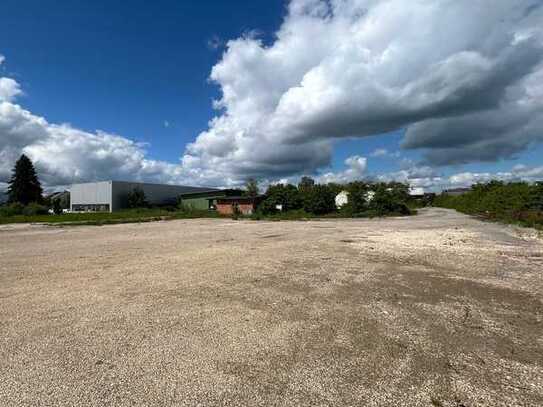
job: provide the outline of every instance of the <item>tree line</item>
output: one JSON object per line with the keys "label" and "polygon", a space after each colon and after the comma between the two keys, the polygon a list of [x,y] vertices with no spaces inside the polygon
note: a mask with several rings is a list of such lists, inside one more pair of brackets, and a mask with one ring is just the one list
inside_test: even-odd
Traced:
{"label": "tree line", "polygon": [[457,210],[461,212],[510,223],[519,223],[526,226],[537,227],[543,226],[543,182],[530,183],[524,182],[510,182],[492,181],[487,183],[481,183],[473,185],[470,191],[458,196],[442,194],[434,199],[434,205]]}
{"label": "tree line", "polygon": [[[409,207],[409,185],[395,182],[385,183],[375,183],[360,181],[356,181],[346,184],[329,183],[325,184],[319,184],[309,177],[303,177],[298,185],[288,184],[277,184],[268,186],[262,200],[257,208],[257,213],[263,215],[274,215],[280,212],[299,211],[311,215],[328,215],[334,213],[348,217],[382,216],[394,214],[401,215],[411,214]],[[343,205],[338,205],[335,198],[344,190],[347,200]]]}

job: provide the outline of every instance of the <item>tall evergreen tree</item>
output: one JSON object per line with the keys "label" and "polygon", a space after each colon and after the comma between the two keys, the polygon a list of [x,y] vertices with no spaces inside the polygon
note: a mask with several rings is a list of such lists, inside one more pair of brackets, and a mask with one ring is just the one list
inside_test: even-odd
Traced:
{"label": "tall evergreen tree", "polygon": [[20,203],[24,205],[27,205],[32,202],[37,202],[39,203],[43,201],[42,193],[43,191],[32,162],[27,156],[23,154],[16,163],[13,172],[11,179],[8,184],[8,203]]}

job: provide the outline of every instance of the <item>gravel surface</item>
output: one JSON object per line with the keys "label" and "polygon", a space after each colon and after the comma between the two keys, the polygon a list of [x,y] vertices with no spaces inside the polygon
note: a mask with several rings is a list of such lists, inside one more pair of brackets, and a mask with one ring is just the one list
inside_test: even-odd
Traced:
{"label": "gravel surface", "polygon": [[0,227],[0,406],[539,406],[543,405],[543,242],[533,230],[482,222],[445,209],[427,209],[415,217],[372,220],[340,220],[297,222],[259,222],[203,219],[105,226],[65,227],[22,225]]}

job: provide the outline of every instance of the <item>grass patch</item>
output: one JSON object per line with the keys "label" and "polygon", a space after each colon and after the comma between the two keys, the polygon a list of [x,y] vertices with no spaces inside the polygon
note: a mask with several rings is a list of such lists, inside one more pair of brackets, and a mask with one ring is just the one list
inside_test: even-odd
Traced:
{"label": "grass patch", "polygon": [[110,213],[108,212],[84,213],[72,213],[57,215],[36,215],[32,216],[18,215],[0,217],[0,224],[27,223],[41,223],[59,225],[102,225],[124,223],[149,222],[155,221],[179,219],[210,218],[216,218],[221,217],[215,212],[203,210],[179,211],[171,211],[163,209],[136,209]]}

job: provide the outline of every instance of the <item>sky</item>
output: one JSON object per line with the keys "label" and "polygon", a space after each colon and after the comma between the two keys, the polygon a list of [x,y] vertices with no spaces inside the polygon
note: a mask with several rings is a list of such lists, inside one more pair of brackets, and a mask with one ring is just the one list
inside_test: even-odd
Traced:
{"label": "sky", "polygon": [[322,182],[347,182],[359,179],[408,182],[412,187],[432,191],[495,179],[536,181],[543,179],[543,3],[539,0],[412,0],[274,0],[185,2],[172,0],[146,1],[95,0],[91,1],[3,0],[0,16],[0,190],[9,179],[15,160],[24,152],[35,162],[42,183],[49,189],[59,189],[71,183],[112,179],[208,186],[240,186],[251,176],[264,183],[297,182],[303,174]]}

